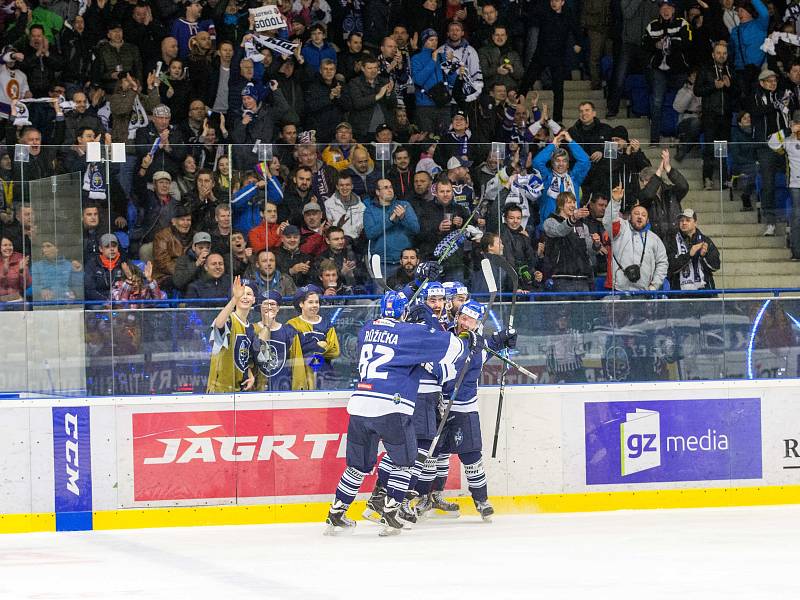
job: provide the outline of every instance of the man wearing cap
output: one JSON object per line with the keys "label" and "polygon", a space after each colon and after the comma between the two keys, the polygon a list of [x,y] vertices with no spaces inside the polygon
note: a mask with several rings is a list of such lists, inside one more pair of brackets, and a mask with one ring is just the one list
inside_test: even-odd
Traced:
{"label": "man wearing cap", "polygon": [[758,75],[759,89],[745,97],[744,108],[751,116],[752,128],[752,138],[756,145],[756,153],[761,181],[761,209],[766,225],[763,235],[774,236],[776,220],[775,176],[784,169],[785,163],[784,157],[772,151],[766,143],[773,134],[779,131],[789,129],[789,98],[778,92],[777,74],[767,68]]}
{"label": "man wearing cap", "polygon": [[[415,102],[416,108],[415,121],[420,130],[436,135],[444,131],[450,115],[450,102],[443,102],[447,97],[440,98],[431,94],[431,90],[435,87],[439,90],[452,90],[457,76],[455,72],[445,75],[443,67],[445,55],[438,46],[438,35],[434,29],[429,28],[422,31],[420,38],[420,50],[411,59],[411,70],[412,78],[415,88]],[[440,100],[438,104],[434,97]]]}
{"label": "man wearing cap", "polygon": [[323,213],[320,205],[316,202],[310,202],[303,206],[303,225],[300,230],[301,238],[300,251],[312,257],[315,257],[324,252],[327,247],[324,240],[323,234],[328,225]]}
{"label": "man wearing cap", "polygon": [[339,81],[336,75],[336,62],[329,59],[322,59],[319,68],[319,72],[315,73],[305,85],[305,109],[303,117],[303,121],[309,129],[317,130],[317,139],[324,142],[329,140],[337,134],[340,127],[350,124],[343,121],[344,112],[342,105],[343,81]]}
{"label": "man wearing cap", "polygon": [[188,305],[192,307],[220,307],[226,304],[231,292],[231,278],[225,271],[225,261],[221,254],[209,253],[206,259],[200,276],[189,284],[186,289],[185,298],[194,300],[206,299],[210,301],[201,303],[194,302]]}
{"label": "man wearing cap", "polygon": [[675,18],[675,7],[674,0],[659,0],[659,16],[648,24],[643,43],[650,56],[647,72],[650,90],[650,143],[657,144],[660,139],[663,99],[668,89],[677,90],[683,85],[689,68],[686,55],[691,36],[690,27],[687,21],[681,17]]}
{"label": "man wearing cap", "polygon": [[652,164],[641,148],[640,140],[630,139],[627,129],[623,126],[618,126],[611,129],[610,140],[617,144],[617,158],[611,160],[611,182],[607,171],[598,173],[597,177],[584,184],[584,189],[591,193],[599,190],[608,198],[613,188],[621,186],[625,194],[622,211],[627,213],[629,209],[638,199],[640,190],[638,173]]}
{"label": "man wearing cap", "polygon": [[107,28],[107,43],[98,44],[94,50],[96,59],[94,67],[100,75],[102,83],[107,93],[111,94],[120,78],[120,74],[129,73],[138,81],[142,81],[142,64],[141,55],[138,48],[132,44],[125,42],[122,25],[119,21],[112,21]]}
{"label": "man wearing cap", "polygon": [[765,61],[765,55],[761,47],[767,34],[770,19],[766,4],[761,0],[747,0],[737,4],[737,14],[740,23],[732,29],[730,33],[731,52],[734,58],[736,77],[740,84],[743,97],[747,98],[758,87],[756,82],[760,70]]}
{"label": "man wearing cap", "polygon": [[[353,138],[353,129],[349,122],[343,121],[336,126],[335,133],[335,142],[326,146],[322,152],[321,158],[324,163],[334,168],[338,172],[346,171],[351,165],[351,160],[353,152],[358,148],[366,150],[362,145],[355,142]],[[373,164],[371,158],[369,163]]]}
{"label": "man wearing cap", "polygon": [[259,84],[251,82],[245,85],[241,93],[241,103],[243,110],[240,117],[235,120],[231,135],[232,142],[237,145],[234,150],[235,164],[248,168],[258,162],[258,156],[254,152],[255,145],[261,143],[271,143],[278,123],[289,116],[291,110],[282,92],[279,88],[267,92],[265,88]]}
{"label": "man wearing cap", "polygon": [[173,278],[174,287],[181,293],[185,292],[188,285],[194,281],[200,278],[204,271],[207,259],[211,252],[212,243],[210,234],[201,231],[194,234],[191,247],[186,254],[177,258]]}
{"label": "man wearing cap", "polygon": [[182,163],[188,152],[188,148],[182,135],[171,123],[171,111],[168,106],[161,104],[153,108],[152,117],[148,125],[136,130],[135,142],[136,146],[136,154],[140,161],[140,166],[137,174],[139,178],[145,177],[151,178],[155,171],[165,171],[174,177],[180,172]]}
{"label": "man wearing cap", "polygon": [[391,122],[393,115],[393,111],[397,104],[397,98],[394,87],[394,83],[385,76],[379,73],[379,62],[377,58],[366,56],[363,62],[361,74],[347,83],[342,99],[343,106],[349,113],[349,122],[353,124],[355,137],[363,140],[372,138],[376,127],[382,122]]}
{"label": "man wearing cap", "polygon": [[795,110],[792,116],[791,131],[781,130],[771,135],[768,144],[771,149],[780,154],[785,154],[789,165],[788,186],[792,202],[792,206],[790,222],[791,232],[789,243],[792,260],[800,260],[800,110]]}
{"label": "man wearing cap", "polygon": [[193,238],[191,230],[192,224],[191,210],[186,206],[178,205],[168,227],[162,229],[156,233],[153,242],[153,252],[154,276],[163,290],[172,290],[174,286],[172,278],[174,274],[178,257],[184,255],[190,248]]}
{"label": "man wearing cap", "polygon": [[[131,231],[131,238],[141,244],[146,244],[151,242],[158,231],[169,226],[178,204],[177,198],[173,195],[171,190],[172,178],[168,172],[161,170],[156,170],[152,175],[152,189],[147,188],[147,181],[143,175],[134,179],[135,202],[139,209],[139,219]],[[152,159],[149,155],[144,155],[142,171],[147,171]]]}
{"label": "man wearing cap", "polygon": [[470,141],[472,137],[472,133],[469,127],[469,121],[466,113],[462,110],[457,110],[452,117],[449,129],[444,133],[440,142],[436,147],[435,156],[436,162],[441,165],[446,165],[451,157],[456,157],[466,160],[472,160],[477,149],[470,145]]}
{"label": "man wearing cap", "polygon": [[297,286],[301,286],[305,285],[310,281],[312,266],[312,257],[302,252],[299,247],[301,238],[300,229],[294,225],[289,225],[283,229],[281,236],[282,242],[280,247],[275,252],[278,269],[292,278]]}
{"label": "man wearing cap", "polygon": [[447,163],[447,178],[453,188],[454,202],[465,209],[469,215],[473,211],[474,191],[470,176],[469,169],[472,165],[472,162],[463,158],[452,156]]}
{"label": "man wearing cap", "polygon": [[672,290],[692,290],[715,289],[713,273],[721,267],[720,254],[713,241],[697,228],[697,215],[693,209],[687,208],[682,211],[678,219],[678,231],[667,237],[665,244],[669,261],[669,282]]}
{"label": "man wearing cap", "polygon": [[125,279],[125,275],[121,267],[123,261],[119,249],[119,243],[115,234],[107,233],[100,237],[100,253],[92,256],[87,260],[84,270],[84,299],[88,301],[111,301],[111,289],[116,281]]}

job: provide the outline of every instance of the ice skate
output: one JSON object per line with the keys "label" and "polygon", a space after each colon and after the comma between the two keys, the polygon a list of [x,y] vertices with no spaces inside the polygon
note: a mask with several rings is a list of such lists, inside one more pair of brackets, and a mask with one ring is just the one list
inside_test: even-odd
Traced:
{"label": "ice skate", "polygon": [[474,501],[476,509],[480,515],[484,522],[491,522],[494,510],[488,500],[484,501],[478,501]]}
{"label": "ice skate", "polygon": [[403,522],[399,518],[400,503],[392,498],[387,498],[381,520],[382,529],[379,533],[379,536],[383,537],[399,535],[404,526]]}
{"label": "ice skate", "polygon": [[362,514],[363,518],[375,523],[380,524],[383,511],[386,499],[386,488],[379,484],[376,484],[376,486],[367,502],[366,508]]}
{"label": "ice skate", "polygon": [[458,504],[445,500],[442,496],[442,492],[438,491],[433,491],[430,496],[432,507],[436,512],[432,514],[449,518],[458,518],[460,515],[460,508]]}
{"label": "ice skate", "polygon": [[416,524],[418,519],[416,511],[411,502],[416,498],[417,492],[409,491],[406,495],[400,506],[398,513],[398,519],[403,523],[406,528],[410,528],[412,524]]}
{"label": "ice skate", "polygon": [[430,516],[430,512],[433,507],[431,499],[429,494],[423,496],[419,498],[414,507],[417,517],[418,522],[422,521],[426,519]]}
{"label": "ice skate", "polygon": [[334,536],[344,534],[349,534],[353,533],[356,526],[356,522],[346,516],[347,506],[337,499],[331,506],[326,521],[326,529],[323,535]]}

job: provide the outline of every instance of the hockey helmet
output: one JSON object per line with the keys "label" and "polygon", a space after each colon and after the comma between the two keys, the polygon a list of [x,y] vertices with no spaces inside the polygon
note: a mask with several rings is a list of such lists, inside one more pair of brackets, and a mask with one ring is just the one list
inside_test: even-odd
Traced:
{"label": "hockey helmet", "polygon": [[442,284],[445,290],[445,297],[447,301],[451,301],[454,296],[459,295],[464,295],[468,300],[470,296],[468,288],[462,283],[458,281],[449,281]]}
{"label": "hockey helmet", "polygon": [[482,304],[474,300],[471,300],[464,303],[459,309],[458,313],[459,315],[464,314],[479,321],[482,320],[487,308]]}
{"label": "hockey helmet", "polygon": [[402,316],[405,308],[408,302],[408,298],[402,292],[392,291],[387,291],[382,298],[380,304],[380,316],[389,318],[398,319]]}

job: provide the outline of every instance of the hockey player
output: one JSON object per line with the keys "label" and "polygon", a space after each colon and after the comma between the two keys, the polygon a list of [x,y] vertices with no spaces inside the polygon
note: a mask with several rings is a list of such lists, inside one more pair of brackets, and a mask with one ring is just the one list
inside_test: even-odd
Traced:
{"label": "hockey player", "polygon": [[292,343],[297,335],[296,331],[291,325],[278,323],[277,317],[283,297],[275,290],[265,291],[260,294],[262,299],[261,308],[261,322],[254,325],[259,342],[257,352],[257,367],[255,389],[261,391],[287,391],[292,389],[292,378],[291,361],[287,360]]}
{"label": "hockey player", "polygon": [[478,336],[467,332],[465,342],[444,331],[434,331],[422,326],[399,321],[406,298],[395,292],[387,292],[381,303],[381,318],[366,323],[359,333],[359,381],[348,402],[349,423],[347,432],[346,469],[342,475],[326,520],[328,534],[352,530],[356,523],[346,516],[346,511],[355,498],[364,479],[374,466],[377,458],[378,444],[381,440],[394,465],[388,480],[386,501],[382,513],[380,535],[395,535],[403,528],[398,512],[407,490],[417,450],[412,417],[419,384],[420,362],[432,362],[442,369],[447,380],[454,377],[469,352],[478,343]]}
{"label": "hockey player", "polygon": [[[477,400],[480,374],[487,355],[483,350],[479,356],[474,356],[459,388],[454,390],[455,381],[443,382],[443,399],[448,400],[454,395],[451,411],[434,454],[440,456],[456,453],[464,467],[469,489],[476,507],[483,520],[489,521],[494,511],[488,501],[488,493],[481,452],[482,446]],[[485,306],[475,301],[468,301],[461,306],[452,331],[460,336],[468,332],[480,335],[479,327],[486,310]],[[429,479],[424,471],[417,488],[422,497],[415,508],[420,515],[435,507],[438,492],[443,490],[446,474],[442,478],[437,460],[437,479],[432,487],[427,485]],[[488,340],[480,339],[480,346],[486,345],[493,350],[498,351],[503,348],[515,348],[517,335],[513,327],[503,331],[494,333]],[[426,463],[425,470],[429,472],[430,463]]]}
{"label": "hockey player", "polygon": [[[421,365],[422,369],[413,419],[418,448],[417,459],[413,467],[409,489],[413,490],[421,473],[438,426],[437,411],[442,395],[442,380],[444,373],[432,364]],[[407,322],[423,324],[431,330],[444,331],[448,330],[449,324],[445,307],[445,290],[441,283],[429,282],[423,285],[419,295],[420,301],[414,307],[408,307],[405,318]],[[363,515],[368,520],[379,522],[386,497],[387,483],[391,472],[394,466],[391,457],[386,453],[379,464],[378,478]],[[416,522],[416,516],[410,504],[416,492],[411,492],[401,504],[401,515],[404,520],[412,523]],[[436,506],[442,510],[457,511],[458,506],[454,504],[449,507]]]}
{"label": "hockey player", "polygon": [[456,316],[461,306],[470,299],[469,289],[464,284],[458,281],[442,283],[445,290],[445,306],[450,318],[451,322],[455,321]]}

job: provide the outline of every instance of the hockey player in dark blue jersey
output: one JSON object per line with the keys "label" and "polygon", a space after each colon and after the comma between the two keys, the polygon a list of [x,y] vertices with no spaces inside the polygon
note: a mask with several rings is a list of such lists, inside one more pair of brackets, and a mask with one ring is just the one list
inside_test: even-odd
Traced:
{"label": "hockey player in dark blue jersey", "polygon": [[[482,350],[480,360],[473,358],[459,388],[455,390],[453,381],[443,382],[443,398],[449,400],[455,391],[451,411],[434,455],[458,454],[466,475],[468,486],[477,510],[483,519],[489,521],[494,511],[488,501],[488,493],[485,473],[482,461],[482,445],[477,401],[480,375],[488,354]],[[482,333],[477,331],[487,307],[475,301],[468,301],[460,307],[455,325],[451,330],[458,336],[467,332]],[[428,488],[430,478],[423,475],[416,489],[422,496],[416,507],[420,515],[433,507],[434,494],[444,488],[444,479],[437,478],[437,486]],[[481,336],[479,346],[485,345],[495,351],[515,347],[517,335],[514,329],[508,328],[485,339]]]}
{"label": "hockey player in dark blue jersey", "polygon": [[461,306],[470,299],[470,294],[466,285],[458,281],[449,281],[442,284],[445,289],[445,307],[448,313],[450,320],[454,322],[457,314]]}
{"label": "hockey player in dark blue jersey", "polygon": [[383,511],[381,536],[397,534],[403,528],[398,512],[407,490],[417,450],[412,417],[419,384],[421,362],[431,362],[454,375],[478,340],[477,336],[469,336],[466,342],[445,331],[432,331],[422,325],[400,322],[404,300],[395,292],[387,292],[381,303],[382,318],[366,323],[359,332],[359,381],[348,402],[349,422],[347,435],[346,468],[337,487],[336,496],[328,512],[326,535],[352,530],[356,523],[346,516],[346,511],[354,500],[365,477],[373,468],[377,459],[378,443],[382,441],[395,466],[388,479],[387,497]]}
{"label": "hockey player in dark blue jersey", "polygon": [[[437,409],[442,396],[442,380],[455,374],[445,372],[432,362],[420,366],[422,370],[417,398],[413,415],[413,420],[419,452],[412,470],[410,489],[413,490],[426,462],[429,447],[437,429]],[[407,312],[404,318],[406,322],[420,323],[434,331],[448,330],[449,324],[443,317],[445,313],[445,289],[439,282],[429,282],[422,285],[418,303],[407,308]],[[388,480],[394,466],[391,457],[386,453],[379,464],[378,478],[363,515],[367,520],[379,523],[386,497]],[[408,522],[416,522],[416,516],[410,505],[412,497],[408,495],[401,505],[401,516]],[[458,505],[453,504],[456,510]]]}

